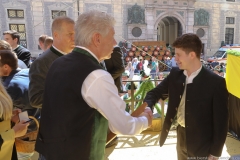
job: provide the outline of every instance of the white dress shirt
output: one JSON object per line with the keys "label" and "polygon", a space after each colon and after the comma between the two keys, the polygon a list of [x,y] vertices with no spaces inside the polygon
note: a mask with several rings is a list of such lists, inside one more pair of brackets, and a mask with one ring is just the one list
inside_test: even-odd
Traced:
{"label": "white dress shirt", "polygon": [[[129,135],[139,134],[143,130],[148,129],[148,119],[145,117],[132,117],[129,113],[125,111],[126,103],[119,97],[117,88],[114,83],[112,76],[106,71],[101,69],[97,69],[99,70],[95,70],[88,75],[84,81],[81,91],[83,98],[87,104],[91,107],[95,109],[105,117],[108,121],[110,130],[116,134]],[[98,60],[94,54],[89,50],[83,47],[76,46],[86,50],[94,57]]]}
{"label": "white dress shirt", "polygon": [[21,45],[17,45],[17,47],[13,48],[12,47],[12,51],[13,51],[19,47]]}
{"label": "white dress shirt", "polygon": [[182,95],[180,103],[178,109],[177,116],[177,120],[178,124],[179,124],[183,127],[185,127],[185,104],[186,92],[186,88],[187,84],[188,84],[192,83],[194,78],[198,75],[202,68],[202,65],[199,69],[194,72],[189,76],[188,75],[186,70],[185,69],[183,73],[186,77],[186,81],[183,95]]}

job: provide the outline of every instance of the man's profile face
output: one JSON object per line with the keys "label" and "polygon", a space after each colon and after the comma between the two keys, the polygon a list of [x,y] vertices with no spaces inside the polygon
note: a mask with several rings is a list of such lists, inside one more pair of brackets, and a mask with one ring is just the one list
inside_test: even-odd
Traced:
{"label": "man's profile face", "polygon": [[4,36],[4,40],[8,42],[11,46],[12,47],[13,47],[17,45],[17,38],[13,39],[11,35],[9,34],[5,34]]}
{"label": "man's profile face", "polygon": [[59,38],[59,42],[61,43],[62,48],[64,48],[64,52],[69,53],[72,51],[75,46],[75,42],[74,39],[75,37],[74,24],[70,23],[62,23],[61,31],[58,31]]}
{"label": "man's profile face", "polygon": [[100,56],[105,58],[103,59],[107,59],[111,58],[111,55],[113,51],[114,46],[117,44],[115,38],[114,39],[115,32],[113,27],[112,26],[109,30],[109,33],[105,36],[101,36],[101,44],[100,48],[102,56]]}
{"label": "man's profile face", "polygon": [[175,54],[176,52],[175,56],[175,60],[179,67],[179,68],[184,70],[189,69],[190,65],[192,59],[190,58],[190,54],[188,54],[180,48],[175,48]]}

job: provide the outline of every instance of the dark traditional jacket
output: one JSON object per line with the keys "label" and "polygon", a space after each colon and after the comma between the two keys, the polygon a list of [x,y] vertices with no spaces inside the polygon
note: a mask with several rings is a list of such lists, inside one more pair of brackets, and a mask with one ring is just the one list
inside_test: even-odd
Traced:
{"label": "dark traditional jacket", "polygon": [[122,85],[122,79],[121,81],[122,74],[125,70],[123,59],[122,51],[121,51],[120,47],[114,47],[113,53],[111,54],[111,58],[106,60],[104,60],[107,70],[112,76],[114,80],[115,84],[117,87],[119,92],[123,92]]}
{"label": "dark traditional jacket", "polygon": [[[228,92],[226,86],[225,79],[211,72],[203,67],[199,74],[193,79],[193,83],[187,84],[186,88],[185,111],[185,120],[186,138],[188,157],[194,157],[198,156],[201,157],[205,157],[210,154],[216,156],[221,156],[222,151],[225,141],[228,129],[228,110],[227,106],[228,100]],[[160,138],[160,146],[162,146],[166,139],[173,120],[177,113],[180,102],[186,83],[185,84],[186,77],[183,73],[183,71],[177,68],[173,68],[170,73],[168,77],[163,80],[157,87],[149,92],[144,100],[151,108],[160,98],[164,99],[164,95],[168,94],[169,99],[167,112],[163,127]]]}
{"label": "dark traditional jacket", "polygon": [[32,63],[29,72],[29,77],[30,81],[29,86],[29,99],[31,106],[35,107],[36,108],[41,108],[42,106],[43,101],[43,97],[45,82],[46,76],[49,69],[54,60],[63,55],[63,54],[59,52],[55,49],[53,47],[49,47],[51,48],[47,50]]}
{"label": "dark traditional jacket", "polygon": [[86,77],[93,71],[102,68],[99,63],[94,61],[90,57],[79,52],[74,51],[66,56],[63,56],[54,61],[47,74],[44,97],[44,100],[42,108],[40,124],[40,128],[35,149],[48,160],[76,160],[80,159],[85,160],[102,160],[104,156],[108,123],[106,119],[95,109],[91,108],[83,99],[81,91],[82,85]]}
{"label": "dark traditional jacket", "polygon": [[15,50],[14,48],[14,51],[17,55],[18,59],[22,60],[26,65],[29,69],[30,65],[30,61],[31,55],[30,51],[22,46],[19,45]]}

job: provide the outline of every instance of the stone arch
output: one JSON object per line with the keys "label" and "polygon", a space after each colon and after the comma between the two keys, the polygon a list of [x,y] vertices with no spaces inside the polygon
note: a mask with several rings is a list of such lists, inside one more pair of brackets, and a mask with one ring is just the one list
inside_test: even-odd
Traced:
{"label": "stone arch", "polygon": [[174,20],[171,18],[164,17],[162,20],[163,22],[164,20],[168,22],[169,26],[170,25],[174,24]]}
{"label": "stone arch", "polygon": [[177,19],[180,23],[182,26],[182,33],[185,33],[186,32],[185,27],[185,25],[184,20],[182,16],[175,12],[171,13],[167,12],[164,12],[160,14],[156,19],[154,26],[154,30],[156,33],[158,26],[158,25],[163,18],[168,17],[173,17]]}
{"label": "stone arch", "polygon": [[[157,17],[154,26],[154,40],[164,40],[166,43],[171,44],[175,39],[176,38],[180,35],[184,33],[185,33],[185,26],[183,18],[184,17],[176,12],[171,13],[167,12],[163,12]],[[178,31],[175,24],[178,23],[178,25],[180,25],[181,32],[178,32]],[[160,24],[165,24],[165,27],[161,27],[159,31],[158,28]],[[172,29],[174,29],[174,32],[171,32]]]}
{"label": "stone arch", "polygon": [[163,18],[162,21],[165,25],[170,25],[170,23],[168,19]]}

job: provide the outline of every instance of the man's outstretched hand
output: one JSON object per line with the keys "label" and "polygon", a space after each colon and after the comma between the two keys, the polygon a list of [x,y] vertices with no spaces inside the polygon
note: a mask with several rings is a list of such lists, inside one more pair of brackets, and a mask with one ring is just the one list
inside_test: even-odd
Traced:
{"label": "man's outstretched hand", "polygon": [[148,107],[146,107],[144,111],[140,116],[145,116],[148,120],[148,126],[150,127],[152,124],[153,114],[152,110]]}

